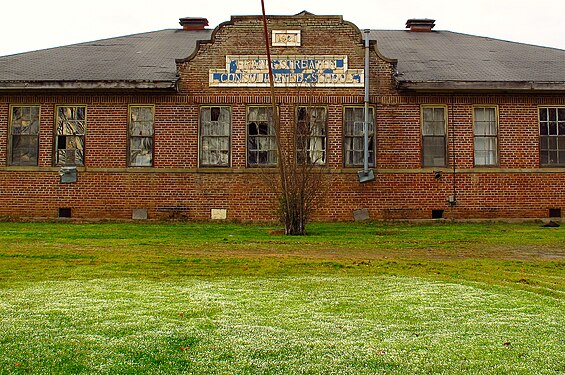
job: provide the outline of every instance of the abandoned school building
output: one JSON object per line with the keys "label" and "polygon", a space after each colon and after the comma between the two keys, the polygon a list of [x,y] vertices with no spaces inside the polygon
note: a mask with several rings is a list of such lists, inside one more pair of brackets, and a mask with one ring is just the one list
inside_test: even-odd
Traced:
{"label": "abandoned school building", "polygon": [[[350,220],[357,209],[376,219],[475,218],[536,218],[561,217],[565,201],[565,51],[433,29],[433,19],[409,19],[404,30],[363,30],[339,16],[320,16],[304,12],[291,16],[268,16],[268,23],[278,114],[289,145],[307,148],[307,159],[324,173],[325,183],[317,199],[313,220]],[[0,216],[23,217],[130,218],[160,219],[179,215],[191,220],[219,219],[257,221],[276,219],[276,152],[263,25],[261,16],[236,16],[212,30],[204,18],[184,18],[179,21],[182,27],[0,57]],[[307,139],[292,130],[307,122]],[[368,104],[368,120],[364,116],[365,100]]]}

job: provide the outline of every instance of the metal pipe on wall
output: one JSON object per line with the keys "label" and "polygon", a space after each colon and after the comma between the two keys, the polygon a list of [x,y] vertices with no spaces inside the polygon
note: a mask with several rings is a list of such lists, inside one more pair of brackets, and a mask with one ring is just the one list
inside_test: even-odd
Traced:
{"label": "metal pipe on wall", "polygon": [[364,70],[364,120],[363,124],[364,142],[364,150],[363,171],[358,172],[359,182],[367,182],[372,181],[375,179],[373,170],[369,170],[369,124],[370,120],[369,115],[369,85],[370,53],[370,30],[364,30],[365,61]]}

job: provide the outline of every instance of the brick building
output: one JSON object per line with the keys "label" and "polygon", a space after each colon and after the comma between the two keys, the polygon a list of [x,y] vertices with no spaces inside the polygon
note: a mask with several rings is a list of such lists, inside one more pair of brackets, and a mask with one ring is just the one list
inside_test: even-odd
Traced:
{"label": "brick building", "polygon": [[[304,12],[291,16],[269,16],[269,26],[278,111],[287,144],[305,151],[307,161],[323,171],[325,181],[317,200],[314,220],[351,220],[353,211],[365,208],[373,219],[470,218],[537,218],[560,217],[565,203],[565,51],[433,29],[433,20],[409,20],[406,30],[362,30],[338,16],[319,16]],[[152,218],[183,217],[196,220],[225,217],[229,220],[275,220],[276,151],[271,114],[264,35],[260,16],[237,16],[210,31],[204,18],[181,18],[182,28],[145,33],[14,55],[0,58],[0,216],[31,217],[122,218]],[[358,171],[365,168],[364,115],[364,88],[368,80],[369,92],[367,166],[375,177],[361,183]],[[365,38],[369,39],[369,70],[365,69]],[[297,124],[308,129],[307,138],[296,132]]]}

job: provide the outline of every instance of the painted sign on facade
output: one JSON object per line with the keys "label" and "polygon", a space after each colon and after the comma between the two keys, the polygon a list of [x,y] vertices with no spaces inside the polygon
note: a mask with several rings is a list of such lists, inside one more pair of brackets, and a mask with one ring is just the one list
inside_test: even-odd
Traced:
{"label": "painted sign on facade", "polygon": [[[284,87],[364,87],[364,69],[348,69],[347,56],[311,56],[289,55],[287,56],[271,56],[272,66],[275,86]],[[226,69],[209,69],[209,87],[269,87],[267,56],[241,56],[227,55],[226,60]]]}

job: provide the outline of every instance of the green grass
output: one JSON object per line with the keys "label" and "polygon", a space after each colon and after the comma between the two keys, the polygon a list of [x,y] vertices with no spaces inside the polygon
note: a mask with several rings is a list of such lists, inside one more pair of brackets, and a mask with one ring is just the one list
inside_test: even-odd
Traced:
{"label": "green grass", "polygon": [[253,225],[164,223],[144,224],[112,223],[84,224],[58,223],[0,223],[0,374],[92,374],[186,373],[198,374],[565,374],[565,229],[542,227],[539,223],[521,224],[311,224],[308,237],[289,237],[272,234],[274,227]]}

